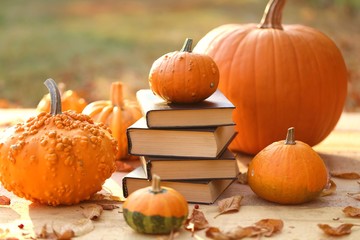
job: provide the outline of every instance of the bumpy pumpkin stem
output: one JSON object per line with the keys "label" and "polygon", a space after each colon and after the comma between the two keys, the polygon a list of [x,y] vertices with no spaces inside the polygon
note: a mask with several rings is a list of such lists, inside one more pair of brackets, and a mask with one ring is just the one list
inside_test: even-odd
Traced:
{"label": "bumpy pumpkin stem", "polygon": [[62,113],[61,96],[60,92],[55,81],[54,80],[49,78],[44,83],[47,88],[48,88],[50,95],[51,102],[50,109],[50,113],[53,115],[61,114]]}
{"label": "bumpy pumpkin stem", "polygon": [[121,108],[122,108],[124,104],[123,93],[123,86],[122,82],[113,82],[111,85],[110,100],[111,98],[112,105],[117,106]]}
{"label": "bumpy pumpkin stem", "polygon": [[288,129],[286,138],[285,143],[287,145],[294,145],[296,144],[295,137],[294,133],[295,129],[296,128],[292,127]]}
{"label": "bumpy pumpkin stem", "polygon": [[186,38],[186,39],[182,48],[180,51],[183,52],[192,52],[192,46],[193,40],[190,38]]}
{"label": "bumpy pumpkin stem", "polygon": [[267,5],[265,9],[263,17],[260,23],[259,28],[266,29],[264,28],[269,28],[283,30],[282,23],[282,11],[285,5],[286,1],[287,0],[270,0]]}
{"label": "bumpy pumpkin stem", "polygon": [[157,193],[161,192],[160,179],[160,177],[158,175],[154,174],[153,173],[152,180],[152,191],[153,193]]}

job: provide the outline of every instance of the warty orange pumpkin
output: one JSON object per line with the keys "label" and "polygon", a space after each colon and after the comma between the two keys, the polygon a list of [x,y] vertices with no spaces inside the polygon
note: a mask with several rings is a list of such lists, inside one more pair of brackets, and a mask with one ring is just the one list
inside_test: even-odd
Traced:
{"label": "warty orange pumpkin", "polygon": [[5,130],[0,136],[0,180],[4,187],[18,196],[32,201],[55,206],[62,204],[66,205],[75,204],[83,200],[89,199],[91,195],[101,190],[103,184],[115,170],[115,157],[117,153],[117,141],[112,137],[110,129],[103,124],[95,124],[89,116],[71,111],[62,111],[60,94],[55,83],[51,78],[44,82],[50,91],[51,101],[51,113],[42,112],[23,123],[18,124]]}
{"label": "warty orange pumpkin", "polygon": [[202,101],[214,93],[218,87],[219,79],[219,71],[217,66],[213,59],[205,54],[193,53],[192,50],[192,39],[187,38],[181,50],[168,53],[157,59],[152,65],[149,75],[149,84],[151,89],[154,93],[168,102],[177,103],[194,103]]}
{"label": "warty orange pumpkin", "polygon": [[283,130],[290,126],[294,126],[298,131],[298,139],[312,146],[316,145],[329,135],[335,126],[342,112],[347,92],[347,70],[341,52],[332,40],[324,34],[317,30],[303,25],[282,25],[282,11],[286,0],[270,0],[267,6],[261,24],[228,24],[220,26],[212,30],[203,37],[194,48],[194,52],[206,54],[212,57],[219,67],[220,73],[219,89],[223,92],[236,107],[233,116],[238,134],[230,146],[231,150],[255,154],[271,143],[281,138]]}
{"label": "warty orange pumpkin", "polygon": [[248,172],[248,183],[251,188],[257,195],[266,200],[282,204],[298,204],[307,202],[312,200],[319,196],[319,195],[326,186],[328,182],[329,175],[325,164],[321,158],[310,146],[303,142],[299,141],[295,141],[294,128],[288,128],[288,133],[285,141],[278,141],[271,144],[258,153],[252,160],[249,165]]}
{"label": "warty orange pumpkin", "polygon": [[118,141],[118,149],[117,160],[129,158],[128,149],[128,143],[126,133],[126,129],[132,124],[142,117],[142,113],[140,108],[137,102],[126,99],[124,99],[123,94],[123,83],[119,81],[111,83],[110,94],[110,100],[101,100],[93,102],[87,105],[81,113],[88,115],[96,122],[101,122],[107,125],[111,129],[113,137]]}

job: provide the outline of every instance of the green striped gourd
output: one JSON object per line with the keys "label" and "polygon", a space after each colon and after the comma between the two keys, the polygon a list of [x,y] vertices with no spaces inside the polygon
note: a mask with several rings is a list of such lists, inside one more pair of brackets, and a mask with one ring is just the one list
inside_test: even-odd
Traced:
{"label": "green striped gourd", "polygon": [[174,230],[179,229],[184,223],[188,215],[188,205],[186,199],[177,191],[171,188],[160,186],[160,177],[154,175],[152,179],[152,186],[139,189],[130,194],[123,205],[123,215],[127,224],[136,231],[140,233],[153,234],[167,234]]}

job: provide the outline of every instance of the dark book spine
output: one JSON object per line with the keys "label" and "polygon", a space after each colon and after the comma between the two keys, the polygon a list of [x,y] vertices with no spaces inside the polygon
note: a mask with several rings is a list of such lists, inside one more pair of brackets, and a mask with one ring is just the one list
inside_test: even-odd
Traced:
{"label": "dark book spine", "polygon": [[125,176],[122,180],[122,185],[123,195],[126,199],[127,198],[129,194],[128,195],[128,190],[126,182],[126,178]]}
{"label": "dark book spine", "polygon": [[152,171],[151,173],[152,164],[150,160],[146,161],[146,170],[145,168],[147,177],[148,180],[152,180]]}

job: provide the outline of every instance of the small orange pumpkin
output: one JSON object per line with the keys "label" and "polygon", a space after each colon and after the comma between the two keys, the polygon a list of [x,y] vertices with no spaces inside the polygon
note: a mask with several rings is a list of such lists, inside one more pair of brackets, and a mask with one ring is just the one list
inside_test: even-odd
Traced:
{"label": "small orange pumpkin", "polygon": [[118,142],[118,147],[119,151],[117,155],[117,160],[124,159],[129,159],[128,148],[128,143],[126,133],[126,129],[132,124],[142,117],[142,113],[140,108],[137,102],[128,100],[123,98],[123,82],[114,82],[111,84],[110,95],[110,101],[106,100],[101,100],[93,102],[87,105],[84,109],[82,113],[88,115],[96,122],[101,122],[107,125],[111,130],[114,137]]}
{"label": "small orange pumpkin", "polygon": [[55,206],[62,204],[66,205],[75,204],[83,200],[89,199],[91,195],[101,190],[103,184],[115,170],[115,157],[117,153],[117,144],[108,127],[103,124],[95,124],[89,116],[71,111],[62,112],[60,95],[55,82],[51,78],[44,82],[50,91],[51,101],[51,113],[42,112],[23,123],[18,124],[5,130],[0,137],[0,180],[4,187],[18,196],[32,201]]}
{"label": "small orange pumpkin", "polygon": [[[81,113],[84,108],[86,107],[87,103],[85,99],[79,96],[79,95],[76,91],[70,90],[64,91],[64,85],[59,84],[59,89],[61,96],[62,111],[72,110],[78,112],[76,113]],[[49,112],[51,103],[50,94],[47,94],[43,96],[43,97],[40,101],[37,106],[37,111],[42,111]]]}
{"label": "small orange pumpkin", "polygon": [[155,61],[150,69],[149,78],[149,83],[150,87],[154,93],[169,102],[178,103],[193,103],[202,101],[208,97],[216,91],[219,81],[219,71],[216,64],[212,58],[204,54],[192,53],[192,39],[186,39],[183,48],[179,51],[168,53],[162,56]]}
{"label": "small orange pumpkin", "polygon": [[294,140],[294,128],[289,128],[287,136],[285,141],[281,141],[275,142],[265,148],[257,154],[249,164],[248,173],[248,184],[255,193],[262,198],[274,202],[284,204],[297,204],[311,201],[319,195],[325,187],[328,182],[328,171],[322,159],[310,146],[303,142]]}

